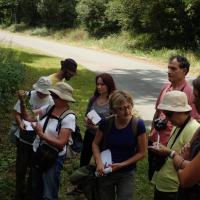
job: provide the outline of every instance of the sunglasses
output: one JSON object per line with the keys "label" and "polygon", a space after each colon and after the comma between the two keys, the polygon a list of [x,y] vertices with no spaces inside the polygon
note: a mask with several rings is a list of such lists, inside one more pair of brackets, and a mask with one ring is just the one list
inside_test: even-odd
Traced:
{"label": "sunglasses", "polygon": [[173,116],[172,115],[175,113],[172,111],[163,111],[163,112],[166,116],[167,117],[169,118]]}
{"label": "sunglasses", "polygon": [[52,98],[57,99],[60,97],[54,93],[50,93],[50,96],[51,94]]}

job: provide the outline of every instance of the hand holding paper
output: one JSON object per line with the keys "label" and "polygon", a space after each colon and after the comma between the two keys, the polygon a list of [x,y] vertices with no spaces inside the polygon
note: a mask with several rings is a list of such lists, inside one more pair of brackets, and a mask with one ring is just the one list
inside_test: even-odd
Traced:
{"label": "hand holding paper", "polygon": [[87,115],[87,117],[91,120],[94,125],[98,124],[100,122],[101,118],[94,109],[90,111]]}

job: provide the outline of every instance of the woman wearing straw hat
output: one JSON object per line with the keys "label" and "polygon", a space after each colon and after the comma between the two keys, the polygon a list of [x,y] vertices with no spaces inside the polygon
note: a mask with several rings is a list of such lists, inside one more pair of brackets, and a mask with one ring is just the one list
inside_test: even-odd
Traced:
{"label": "woman wearing straw hat", "polygon": [[[34,131],[27,131],[25,126],[25,122],[21,116],[20,102],[18,101],[14,107],[14,111],[13,111],[15,119],[20,131],[15,132],[16,145],[17,149],[16,164],[16,191],[15,198],[16,200],[29,199],[31,190],[31,167],[32,143],[33,139],[34,141],[35,135]],[[28,92],[24,91],[22,91],[25,95],[26,93],[29,103],[30,107],[34,110],[46,105],[51,105],[53,104],[53,100],[48,90],[51,86],[51,82],[48,78],[43,76],[39,78],[37,82],[33,85],[33,90]],[[23,137],[22,133],[23,131],[26,135],[33,136],[30,140],[26,140],[29,138]],[[28,178],[26,181],[26,176],[28,174]]]}
{"label": "woman wearing straw hat", "polygon": [[[193,138],[190,144],[186,144],[183,149],[179,152],[175,152],[173,158],[174,167],[176,168],[178,177],[180,182],[180,186],[178,194],[178,200],[199,200],[200,198],[200,171],[199,173],[200,165],[200,129],[198,129]],[[194,99],[194,103],[199,114],[200,112],[200,76],[193,80],[193,93],[195,98]]]}
{"label": "woman wearing straw hat", "polygon": [[149,147],[152,151],[166,157],[166,160],[162,167],[157,171],[153,174],[152,182],[155,186],[154,199],[157,200],[176,200],[177,198],[178,190],[179,186],[179,182],[177,174],[173,164],[173,159],[175,152],[179,152],[184,145],[190,142],[193,136],[200,125],[196,120],[191,118],[190,115],[191,107],[188,103],[187,97],[185,93],[180,91],[171,91],[166,93],[158,107],[164,113],[174,126],[171,136],[168,143],[166,147],[163,145],[156,143]]}
{"label": "woman wearing straw hat", "polygon": [[[54,200],[58,200],[59,183],[59,179],[60,173],[64,163],[66,152],[66,145],[69,139],[71,132],[75,130],[75,114],[70,114],[66,115],[62,120],[60,124],[60,128],[57,129],[59,117],[67,110],[69,110],[69,102],[76,102],[72,96],[73,88],[69,84],[62,82],[58,82],[52,89],[48,89],[54,101],[54,106],[50,110],[45,107],[43,107],[36,111],[39,115],[41,120],[37,123],[32,125],[35,131],[36,131],[37,137],[34,142],[33,147],[33,151],[37,153],[37,151],[41,146],[45,144],[51,147],[59,152],[57,158],[51,167],[44,172],[42,172],[36,169],[33,170],[33,183],[32,181],[33,194],[32,199],[37,200],[49,199]],[[19,97],[21,102],[21,106],[22,112],[24,116],[29,121],[33,120],[29,114],[26,111],[23,98],[19,91]],[[41,119],[42,115],[44,117]]]}

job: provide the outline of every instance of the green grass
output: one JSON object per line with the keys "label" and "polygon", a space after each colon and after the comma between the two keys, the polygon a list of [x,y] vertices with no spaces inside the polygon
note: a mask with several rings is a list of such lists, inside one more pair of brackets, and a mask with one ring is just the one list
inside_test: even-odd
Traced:
{"label": "green grass", "polygon": [[99,39],[92,37],[82,28],[71,29],[57,30],[47,29],[43,27],[33,28],[28,27],[24,24],[11,25],[11,26],[7,28],[9,31],[16,32],[20,32],[24,34],[32,35],[41,37],[45,37],[48,39],[55,40],[63,43],[90,48],[107,51],[115,53],[120,53],[120,55],[124,54],[123,55],[145,60],[148,62],[155,62],[161,66],[166,67],[167,62],[170,55],[175,54],[182,54],[186,56],[190,60],[191,64],[191,73],[195,75],[200,75],[200,54],[198,49],[195,51],[186,51],[182,49],[169,49],[165,48],[157,49],[151,46],[154,45],[148,43],[148,34],[132,35],[124,31],[120,33],[104,37]]}
{"label": "green grass", "polygon": [[[10,144],[7,137],[8,129],[8,125],[11,118],[10,113],[2,113],[8,116],[9,121],[4,122],[8,124],[4,127],[1,133],[0,154],[0,199],[6,200],[10,200],[13,198],[15,182],[15,153],[16,149],[15,146]],[[59,58],[43,55],[28,49],[15,49],[15,53],[26,66],[26,72],[25,83],[20,87],[23,89],[32,89],[32,84],[36,82],[39,77],[43,75],[48,75],[58,70],[59,66],[60,59]],[[81,128],[82,134],[84,133],[84,115],[88,99],[92,95],[95,85],[95,74],[89,71],[80,65],[78,68],[78,75],[73,78],[70,82],[74,89],[74,96],[76,100],[76,103],[72,104],[71,107],[77,114],[79,124]],[[136,189],[137,199],[146,200],[152,200],[153,187],[149,183],[147,177],[147,159],[138,164],[138,168],[136,178]],[[66,192],[72,187],[69,182],[69,177],[72,172],[78,167],[79,163],[79,159],[78,158],[74,160],[67,161],[62,172],[61,181],[60,194],[60,200],[68,200],[77,199],[82,200],[86,199],[83,196],[75,198],[76,197],[67,197]],[[6,48],[2,48],[3,51],[6,51]],[[10,105],[11,108],[14,105]]]}

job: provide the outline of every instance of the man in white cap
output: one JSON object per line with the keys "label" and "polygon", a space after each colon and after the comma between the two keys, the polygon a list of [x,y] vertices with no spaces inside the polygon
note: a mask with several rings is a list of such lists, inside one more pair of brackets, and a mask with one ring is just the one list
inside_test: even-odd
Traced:
{"label": "man in white cap", "polygon": [[[19,99],[18,101],[14,107],[14,115],[16,122],[20,128],[20,132],[19,133],[15,135],[17,139],[16,140],[17,151],[16,162],[16,190],[15,199],[17,200],[28,199],[26,200],[31,199],[31,163],[32,147],[32,143],[35,138],[35,132],[32,130],[27,131],[28,127],[28,123],[24,120],[22,119],[21,114],[20,104]],[[24,93],[26,93],[29,103],[30,108],[28,109],[34,110],[46,105],[53,105],[53,100],[48,89],[52,88],[51,87],[51,82],[48,78],[43,76],[44,77],[40,77],[38,81],[33,85],[33,90],[28,92],[24,91]],[[28,178],[26,181],[26,175],[29,171]],[[30,125],[29,128],[31,127]],[[28,136],[30,137],[25,137]]]}
{"label": "man in white cap", "polygon": [[192,109],[188,102],[187,95],[183,92],[179,91],[171,91],[166,93],[157,108],[162,111],[166,116],[167,118],[173,125],[172,133],[166,148],[164,145],[158,143],[154,143],[153,146],[150,146],[149,149],[162,156],[166,157],[164,164],[160,168],[155,171],[151,182],[155,185],[154,200],[176,200],[179,184],[179,182],[176,171],[173,165],[173,157],[175,153],[180,151],[185,144],[189,143],[196,131],[200,125],[197,121],[190,116],[190,112]]}

